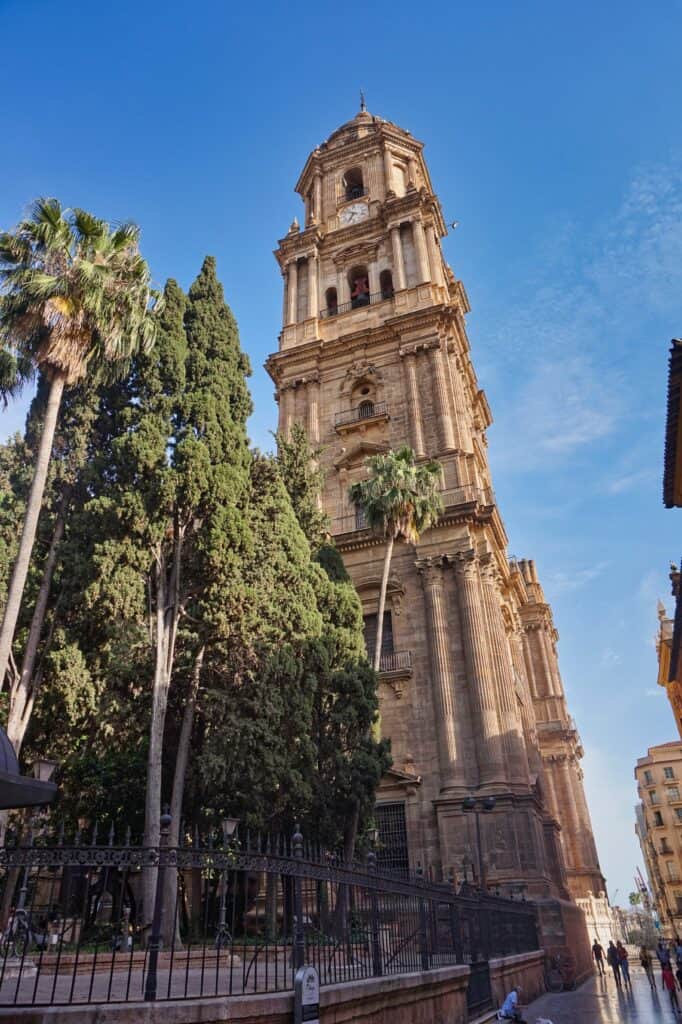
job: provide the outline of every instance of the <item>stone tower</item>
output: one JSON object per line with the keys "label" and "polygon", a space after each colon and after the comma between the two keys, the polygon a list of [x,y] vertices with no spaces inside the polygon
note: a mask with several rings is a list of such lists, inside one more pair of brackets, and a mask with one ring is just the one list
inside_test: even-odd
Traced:
{"label": "stone tower", "polygon": [[347,497],[350,484],[364,474],[367,456],[409,443],[419,459],[436,458],[441,463],[444,515],[416,546],[396,545],[389,582],[380,675],[381,729],[391,740],[395,767],[382,782],[377,807],[382,856],[396,867],[426,865],[444,877],[477,874],[478,850],[475,815],[462,809],[464,797],[496,797],[494,810],[479,815],[485,881],[509,892],[523,890],[540,899],[578,897],[604,888],[581,780],[579,737],[567,710],[555,649],[557,634],[532,562],[509,561],[505,529],[492,488],[485,435],[492,416],[473,369],[464,320],[469,307],[464,287],[444,261],[440,241],[447,231],[420,144],[410,133],[363,110],[311,153],[295,188],[304,202],[303,228],[296,219],[275,252],[284,280],[283,326],[277,351],[266,365],[276,385],[281,431],[300,421],[314,445],[322,446],[326,481],[323,498],[334,538],[363,603],[368,647],[373,645],[384,542],[369,531]]}

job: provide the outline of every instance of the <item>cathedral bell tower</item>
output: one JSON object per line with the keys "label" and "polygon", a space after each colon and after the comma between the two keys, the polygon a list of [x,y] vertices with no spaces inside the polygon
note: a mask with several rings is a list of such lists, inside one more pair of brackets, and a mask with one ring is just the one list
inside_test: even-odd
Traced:
{"label": "cathedral bell tower", "polygon": [[[364,605],[367,647],[372,648],[384,547],[349,501],[349,486],[364,475],[367,456],[409,444],[419,459],[437,459],[442,467],[443,517],[416,545],[397,544],[390,573],[380,675],[381,732],[391,738],[394,766],[380,786],[377,809],[382,859],[396,867],[423,865],[460,879],[479,875],[476,817],[465,809],[465,799],[494,797],[494,809],[480,817],[484,881],[509,893],[523,890],[537,897],[563,896],[602,884],[579,770],[548,781],[542,746],[550,735],[552,757],[577,756],[569,725],[555,729],[549,716],[567,713],[554,647],[539,648],[527,631],[537,631],[533,578],[507,556],[507,538],[491,485],[486,434],[492,416],[473,369],[465,325],[467,294],[444,260],[440,243],[447,230],[419,142],[407,131],[367,112],[364,108],[311,153],[295,188],[304,203],[303,226],[296,219],[275,252],[284,280],[283,320],[278,352],[267,360],[279,403],[279,429],[286,433],[296,421],[304,426],[313,445],[323,447],[322,464],[326,473],[323,502],[332,524],[332,534]],[[582,838],[579,848],[564,837],[579,818]]]}

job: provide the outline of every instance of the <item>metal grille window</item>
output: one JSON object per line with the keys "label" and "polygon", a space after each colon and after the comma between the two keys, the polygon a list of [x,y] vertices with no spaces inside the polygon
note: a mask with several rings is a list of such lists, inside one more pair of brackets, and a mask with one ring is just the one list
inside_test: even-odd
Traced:
{"label": "metal grille window", "polygon": [[680,792],[679,787],[675,786],[667,787],[667,794],[668,800],[672,802],[676,802],[680,800]]}
{"label": "metal grille window", "polygon": [[[373,655],[376,645],[377,623],[377,613],[364,615],[364,637],[367,654],[370,659]],[[383,619],[383,628],[381,650],[381,656],[394,653],[394,644],[392,628],[392,617],[390,611],[385,611]]]}
{"label": "metal grille window", "polygon": [[407,874],[409,870],[409,863],[405,808],[404,803],[388,803],[375,805],[375,818],[379,833],[379,839],[377,853],[377,860],[379,865],[390,870]]}
{"label": "metal grille window", "polygon": [[673,779],[675,778],[674,771],[672,767],[664,767],[664,775],[666,780]]}

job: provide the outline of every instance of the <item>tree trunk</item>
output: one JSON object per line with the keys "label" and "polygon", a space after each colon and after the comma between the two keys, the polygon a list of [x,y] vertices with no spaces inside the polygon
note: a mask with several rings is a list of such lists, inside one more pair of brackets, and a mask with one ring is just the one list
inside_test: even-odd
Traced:
{"label": "tree trunk", "polygon": [[[162,549],[158,552],[156,568],[156,628],[155,645],[156,649],[145,800],[145,822],[144,843],[145,847],[158,847],[160,842],[160,825],[162,786],[163,744],[167,706],[173,668],[178,625],[180,617],[180,604],[179,597],[184,528],[175,520],[174,525],[174,536],[170,569],[168,573],[168,562]],[[151,924],[156,888],[157,868],[151,867],[144,870],[143,877],[144,908],[143,913],[143,924],[145,928]]]}
{"label": "tree trunk", "polygon": [[58,551],[64,532],[64,499],[62,499],[44,567],[42,579],[33,614],[19,680],[10,693],[10,707],[7,726],[7,734],[18,757],[28,725],[35,696],[35,681],[33,677],[39,644],[42,633]]}
{"label": "tree trunk", "polygon": [[381,650],[383,639],[383,622],[385,607],[388,582],[394,542],[393,535],[387,539],[379,598],[377,626],[373,668],[377,672],[380,670]]}
{"label": "tree trunk", "polygon": [[19,549],[12,573],[0,634],[0,687],[4,686],[15,629],[19,614],[38,523],[50,460],[54,436],[65,380],[63,374],[56,374],[51,382],[34,475],[25,514]]}
{"label": "tree trunk", "polygon": [[[172,819],[169,836],[169,846],[173,848],[179,846],[180,830],[184,791],[197,696],[199,688],[205,649],[202,645],[195,657],[192,678],[184,709],[181,729],[176,756],[170,811]],[[166,893],[163,906],[170,909],[164,918],[163,938],[165,947],[169,947],[173,941],[175,948],[181,948],[179,912],[179,905],[175,914],[172,909],[177,903],[177,868],[169,867],[166,874]]]}

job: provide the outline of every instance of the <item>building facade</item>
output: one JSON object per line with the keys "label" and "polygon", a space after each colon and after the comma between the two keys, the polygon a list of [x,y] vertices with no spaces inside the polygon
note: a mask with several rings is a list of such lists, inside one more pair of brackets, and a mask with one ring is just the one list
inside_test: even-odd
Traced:
{"label": "building facade", "polygon": [[605,890],[582,783],[580,737],[569,713],[557,659],[557,632],[533,561],[509,559],[506,533],[492,486],[485,435],[492,416],[475,374],[464,322],[469,308],[466,291],[442,257],[441,239],[447,231],[420,144],[410,133],[363,110],[310,154],[295,189],[305,203],[302,228],[296,219],[275,252],[284,281],[283,324],[277,352],[267,362],[279,405],[279,429],[285,433],[298,421],[317,447],[326,476],[323,498],[334,538],[364,606],[368,647],[373,646],[384,543],[368,529],[347,496],[350,485],[364,475],[367,456],[408,444],[419,459],[434,458],[441,462],[444,516],[415,546],[397,544],[391,565],[380,672],[381,730],[391,738],[394,766],[380,786],[377,810],[382,855],[396,865],[424,865],[448,878],[478,875],[477,817],[462,807],[465,797],[495,796],[495,809],[478,817],[486,882],[507,892],[557,898],[597,896]]}
{"label": "building facade", "polygon": [[636,762],[635,775],[640,802],[636,809],[636,831],[644,858],[649,884],[664,934],[671,938],[682,933],[682,742],[674,741],[649,748],[647,755]]}
{"label": "building facade", "polygon": [[[657,682],[666,692],[678,734],[682,737],[682,681],[680,674],[679,646],[680,642],[680,627],[676,627],[675,619],[667,616],[665,606],[659,600],[658,607],[658,615],[659,625],[656,640],[656,649],[658,661],[658,671]],[[675,617],[679,620],[682,607],[680,600],[680,572],[674,565],[670,575],[673,596],[675,600]]]}

